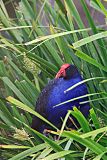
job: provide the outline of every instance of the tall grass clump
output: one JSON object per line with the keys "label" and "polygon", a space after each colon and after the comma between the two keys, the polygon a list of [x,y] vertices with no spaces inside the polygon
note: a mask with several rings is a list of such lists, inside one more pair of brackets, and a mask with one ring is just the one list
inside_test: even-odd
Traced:
{"label": "tall grass clump", "polygon": [[[86,28],[76,6],[73,0],[55,0],[53,5],[47,0],[36,1],[32,0],[20,0],[16,4],[14,0],[6,1],[1,0],[0,3],[0,50],[0,134],[0,151],[1,159],[6,160],[18,160],[25,159],[31,160],[38,159],[49,160],[47,159],[74,160],[86,159],[101,160],[99,159],[107,160],[107,106],[107,42],[106,38],[107,36],[106,25],[96,24],[87,5],[86,0],[81,0],[79,1],[83,10],[86,19],[88,24]],[[60,67],[64,63],[71,63],[76,65],[84,79],[85,83],[87,83],[89,100],[91,107],[89,119],[85,119],[79,110],[75,107],[73,111],[69,111],[64,120],[61,130],[57,132],[57,128],[43,117],[34,111],[36,101],[39,94],[48,81],[54,77]],[[35,115],[53,127],[53,129],[48,138],[30,127],[32,122],[32,115]],[[75,131],[64,130],[64,126],[66,125],[66,119],[71,114],[79,121],[81,128]],[[90,3],[91,7],[100,14],[102,14],[106,20],[107,15],[107,11],[104,4],[99,0],[91,0]],[[12,5],[16,16],[10,19],[9,12],[6,8],[8,4]],[[54,141],[53,137],[57,135],[59,137],[57,141]],[[73,88],[68,88],[69,90]]]}

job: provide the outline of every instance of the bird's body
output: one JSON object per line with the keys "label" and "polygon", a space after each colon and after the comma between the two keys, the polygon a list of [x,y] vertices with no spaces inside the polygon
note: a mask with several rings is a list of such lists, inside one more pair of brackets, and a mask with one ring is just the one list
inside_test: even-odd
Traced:
{"label": "bird's body", "polygon": [[[36,104],[36,111],[57,127],[60,128],[62,123],[61,117],[63,120],[66,115],[68,110],[72,110],[74,106],[79,107],[79,108],[83,114],[87,117],[89,112],[89,108],[90,108],[88,103],[84,104],[79,104],[80,102],[88,100],[86,99],[88,98],[83,98],[55,107],[54,106],[68,100],[81,96],[85,95],[89,92],[87,92],[87,88],[85,84],[82,84],[73,89],[66,93],[67,92],[63,92],[66,90],[70,87],[77,83],[82,81],[82,78],[75,66],[71,65],[70,64],[71,68],[68,70],[68,74],[66,69],[66,75],[68,75],[68,76],[64,78],[63,76],[59,77],[59,75],[57,76],[60,78],[55,78],[54,80],[50,81],[48,85],[44,88],[39,97]],[[43,132],[44,129],[48,129],[49,126],[39,119],[40,118],[34,117],[33,120],[32,124],[32,128],[33,128],[41,132]],[[59,74],[59,72],[57,73]]]}

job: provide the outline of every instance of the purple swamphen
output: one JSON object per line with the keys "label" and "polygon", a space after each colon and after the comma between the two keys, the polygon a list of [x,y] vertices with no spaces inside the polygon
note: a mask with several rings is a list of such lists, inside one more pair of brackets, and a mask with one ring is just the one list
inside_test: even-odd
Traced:
{"label": "purple swamphen", "polygon": [[[86,85],[84,83],[65,93],[64,91],[75,84],[82,81],[83,80],[76,66],[69,64],[65,64],[63,65],[62,65],[59,71],[56,75],[55,79],[51,80],[48,85],[44,88],[40,94],[38,99],[36,103],[36,111],[42,115],[44,117],[58,128],[60,129],[60,128],[62,124],[62,120],[66,115],[68,110],[72,110],[75,105],[83,114],[86,118],[88,116],[90,107],[89,104],[89,103],[80,104],[80,102],[86,101],[89,99],[87,98],[83,98],[64,104],[63,104],[57,107],[52,107],[63,102],[74,98],[77,97],[85,95],[88,93]],[[49,126],[44,122],[40,119],[36,117],[33,117],[32,124],[32,128],[35,129],[40,132],[43,133],[44,129],[50,129],[50,126]]]}

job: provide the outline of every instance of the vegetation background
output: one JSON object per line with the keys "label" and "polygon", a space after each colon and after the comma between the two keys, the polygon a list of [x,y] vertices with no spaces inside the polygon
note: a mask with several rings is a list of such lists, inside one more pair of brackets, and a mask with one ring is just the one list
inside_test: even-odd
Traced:
{"label": "vegetation background", "polygon": [[[13,0],[4,1],[0,0],[0,33],[1,31],[0,40],[1,40],[0,45],[0,125],[1,131],[0,140],[1,146],[0,144],[1,160],[16,160],[25,159],[32,160],[36,159],[51,160],[57,159],[64,160],[79,160],[77,159],[89,160],[93,159],[98,160],[102,159],[107,160],[107,126],[107,84],[107,43],[106,36],[107,38],[106,24],[107,12],[106,8],[107,2],[98,0],[81,0],[76,4],[77,1],[67,0],[62,1],[60,0],[51,1],[47,0],[36,1],[30,0],[21,0],[17,3]],[[87,121],[80,112],[75,107],[73,111],[69,111],[64,121],[60,132],[52,132],[49,137],[47,137],[30,128],[32,120],[32,115],[37,116],[48,123],[53,126],[53,130],[57,128],[34,111],[35,102],[39,94],[48,81],[53,78],[63,63],[72,63],[76,65],[85,79],[82,83],[86,81],[89,92],[88,95],[91,107],[89,119]],[[76,131],[65,131],[66,121],[70,114],[72,114],[79,121],[81,128]],[[15,16],[10,16],[7,10],[7,5],[12,5]],[[54,141],[52,135],[59,135],[59,140]],[[81,6],[82,16],[78,7]],[[96,12],[99,16],[95,16]]]}

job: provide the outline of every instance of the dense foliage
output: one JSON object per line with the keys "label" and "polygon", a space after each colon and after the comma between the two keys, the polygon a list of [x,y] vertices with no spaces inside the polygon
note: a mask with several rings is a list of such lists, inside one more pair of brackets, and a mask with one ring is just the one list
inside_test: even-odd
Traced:
{"label": "dense foliage", "polygon": [[[107,81],[107,42],[105,38],[107,36],[107,32],[103,25],[96,25],[84,0],[79,0],[84,11],[89,27],[86,29],[73,0],[63,0],[63,4],[61,0],[54,0],[53,8],[49,0],[36,1],[32,0],[22,0],[17,4],[12,1],[8,1],[8,3],[12,3],[15,11],[16,18],[10,18],[6,8],[7,1],[0,0],[0,4],[0,30],[1,34],[0,37],[1,41],[0,46],[0,126],[1,130],[0,141],[1,145],[0,146],[1,158],[5,160],[35,159],[52,160],[61,158],[61,160],[68,159],[72,160],[77,159],[90,159],[98,160],[102,159],[107,160],[107,135],[106,133],[107,129],[106,125],[107,125]],[[80,112],[75,107],[73,111],[69,111],[64,120],[61,130],[57,132],[57,131],[53,125],[34,111],[35,102],[40,92],[50,79],[54,78],[55,75],[60,67],[64,63],[71,63],[76,65],[84,78],[87,85],[89,93],[88,95],[91,107],[89,119],[87,121]],[[48,138],[45,136],[30,128],[32,120],[32,114],[39,117],[54,127]],[[66,124],[66,121],[71,113],[79,122],[81,127],[77,131],[69,130],[65,131],[64,128]],[[107,17],[107,12],[105,7],[100,0],[91,0],[92,7],[101,14]],[[56,141],[52,138],[56,135],[59,135]]]}

